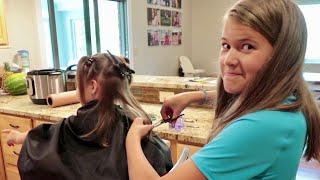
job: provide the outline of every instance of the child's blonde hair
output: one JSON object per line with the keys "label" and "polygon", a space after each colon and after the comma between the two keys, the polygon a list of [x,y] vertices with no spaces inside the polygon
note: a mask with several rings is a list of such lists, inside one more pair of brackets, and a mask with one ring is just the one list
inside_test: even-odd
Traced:
{"label": "child's blonde hair", "polygon": [[121,106],[124,114],[131,119],[138,117],[142,117],[146,119],[146,124],[152,124],[146,112],[142,108],[136,99],[135,99],[130,90],[130,84],[132,80],[132,73],[135,72],[128,67],[129,60],[128,59],[115,56],[110,53],[99,53],[90,57],[86,56],[82,57],[79,61],[77,69],[77,80],[80,97],[83,103],[85,100],[84,94],[86,85],[92,80],[96,80],[100,87],[100,91],[98,103],[97,105],[99,110],[99,118],[95,127],[92,131],[82,136],[89,139],[96,136],[99,145],[106,146],[108,145],[112,135],[112,130],[116,124],[117,119],[116,114],[116,108],[115,103]]}

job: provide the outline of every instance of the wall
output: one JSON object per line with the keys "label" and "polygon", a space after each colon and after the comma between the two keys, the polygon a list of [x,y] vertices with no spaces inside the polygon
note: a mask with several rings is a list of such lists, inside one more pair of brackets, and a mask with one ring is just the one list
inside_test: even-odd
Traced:
{"label": "wall", "polygon": [[225,13],[237,0],[221,0],[217,1],[209,0],[201,0],[201,2],[194,0],[192,0],[192,61],[195,67],[198,68],[205,69],[209,73],[219,72],[219,67],[218,60],[220,48],[220,39],[222,27],[223,25],[222,20]]}
{"label": "wall", "polygon": [[[210,73],[219,71],[219,66],[218,61],[220,45],[220,37],[223,24],[222,25],[223,14],[238,0],[211,1],[213,0],[201,0],[201,4],[198,1],[192,0],[192,57],[192,62],[196,68],[206,69]],[[315,72],[320,73],[320,64],[304,64],[304,71],[309,72]]]}
{"label": "wall", "polygon": [[205,69],[208,73],[219,72],[218,60],[220,45],[220,37],[222,26],[222,18],[226,10],[234,4],[237,0],[227,0],[221,1],[203,0],[199,1],[193,0],[182,0],[182,11],[183,27],[182,25],[183,37],[182,46],[158,47],[147,47],[147,4],[146,0],[136,0],[133,4],[130,0],[128,5],[129,11],[129,32],[131,29],[129,40],[129,47],[131,44],[130,58],[133,59],[134,67],[138,74],[169,75],[177,75],[178,63],[178,57],[182,55],[189,56],[195,68]]}
{"label": "wall", "polygon": [[182,0],[182,45],[178,46],[160,47],[149,47],[147,44],[147,0],[135,0],[134,3],[132,1],[128,1],[129,27],[129,37],[130,57],[134,62],[133,66],[137,74],[162,75],[178,75],[178,57],[182,55],[186,55],[191,57],[191,36],[192,38],[191,29],[191,18],[192,14],[191,7],[191,0]]}
{"label": "wall", "polygon": [[13,57],[17,50],[24,49],[28,50],[30,54],[30,58],[31,62],[30,67],[35,68],[42,65],[40,56],[39,39],[38,33],[37,18],[36,20],[38,10],[36,4],[36,0],[4,0],[5,16],[7,28],[9,44],[9,47],[4,49],[4,48],[0,49],[0,62],[1,66],[5,61],[11,61]]}
{"label": "wall", "polygon": [[320,73],[320,64],[305,64],[304,67],[304,71],[307,72]]}

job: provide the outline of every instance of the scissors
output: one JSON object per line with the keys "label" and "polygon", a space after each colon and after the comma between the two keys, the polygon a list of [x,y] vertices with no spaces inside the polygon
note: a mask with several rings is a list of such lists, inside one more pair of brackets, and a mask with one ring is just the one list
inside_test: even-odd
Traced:
{"label": "scissors", "polygon": [[162,119],[152,125],[155,127],[157,127],[164,123],[171,123],[175,121],[180,117],[184,115],[185,114],[180,114],[180,115],[174,118],[170,117],[166,119]]}

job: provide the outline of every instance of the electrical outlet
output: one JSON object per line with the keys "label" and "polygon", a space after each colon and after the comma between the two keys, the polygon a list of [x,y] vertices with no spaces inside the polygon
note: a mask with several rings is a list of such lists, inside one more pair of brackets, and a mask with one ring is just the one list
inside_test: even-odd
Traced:
{"label": "electrical outlet", "polygon": [[170,97],[174,96],[174,92],[171,92],[159,91],[159,101],[162,102],[166,99],[170,98]]}

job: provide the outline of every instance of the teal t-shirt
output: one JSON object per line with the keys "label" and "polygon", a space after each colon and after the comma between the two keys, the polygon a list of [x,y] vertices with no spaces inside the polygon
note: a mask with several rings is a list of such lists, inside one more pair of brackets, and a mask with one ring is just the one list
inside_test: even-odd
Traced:
{"label": "teal t-shirt", "polygon": [[306,135],[307,128],[305,118],[302,112],[290,112],[266,110],[262,110],[252,113],[250,113],[239,118],[223,129],[216,137],[200,150],[191,157],[192,160],[203,175],[208,179],[238,180],[257,179],[271,179],[288,180],[295,179],[297,168],[303,151]]}

